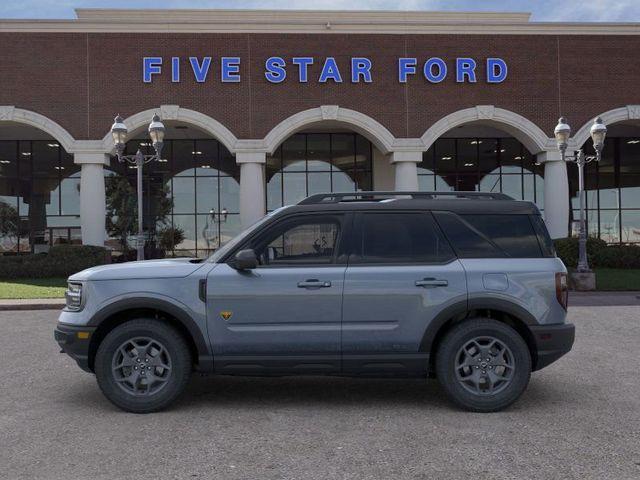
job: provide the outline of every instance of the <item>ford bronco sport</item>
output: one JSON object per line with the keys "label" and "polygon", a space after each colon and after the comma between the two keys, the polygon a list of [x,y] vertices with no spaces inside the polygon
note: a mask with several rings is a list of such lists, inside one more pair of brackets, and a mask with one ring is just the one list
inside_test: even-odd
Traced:
{"label": "ford bronco sport", "polygon": [[222,247],[207,259],[169,259],[93,267],[69,277],[66,304],[54,333],[58,344],[86,371],[93,372],[104,395],[117,406],[131,412],[152,412],[170,405],[186,387],[192,371],[237,375],[316,375],[436,377],[451,400],[464,409],[484,412],[501,410],[514,402],[526,389],[531,373],[548,365],[572,349],[574,326],[565,322],[567,303],[566,266],[557,258],[537,206],[502,194],[459,192],[362,192],[312,195],[296,205],[274,211]]}

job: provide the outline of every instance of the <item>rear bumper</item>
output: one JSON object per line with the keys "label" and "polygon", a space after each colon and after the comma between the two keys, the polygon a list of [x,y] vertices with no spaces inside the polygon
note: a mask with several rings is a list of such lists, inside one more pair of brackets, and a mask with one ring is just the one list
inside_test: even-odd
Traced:
{"label": "rear bumper", "polygon": [[58,323],[54,331],[54,338],[63,351],[76,361],[80,368],[91,373],[88,360],[89,354],[89,349],[91,338],[95,330],[95,327],[78,326]]}
{"label": "rear bumper", "polygon": [[554,362],[570,351],[573,345],[575,336],[575,325],[567,323],[554,325],[532,326],[530,328],[535,340],[537,354],[537,358],[533,370],[539,370]]}

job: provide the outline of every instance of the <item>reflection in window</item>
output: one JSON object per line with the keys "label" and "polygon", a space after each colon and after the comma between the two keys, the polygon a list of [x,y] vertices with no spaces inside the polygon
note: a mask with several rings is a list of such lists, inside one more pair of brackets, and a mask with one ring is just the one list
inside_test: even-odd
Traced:
{"label": "reflection in window", "polygon": [[73,158],[54,140],[14,141],[0,141],[0,222],[2,226],[0,237],[0,253],[18,253],[45,252],[53,245],[74,243],[80,243],[79,198],[79,166],[73,163]]}
{"label": "reflection in window", "polygon": [[[240,230],[239,211],[239,186],[240,172],[234,156],[219,142],[214,139],[197,139],[193,140],[165,140],[161,161],[150,162],[144,166],[143,175],[145,230],[157,233],[166,228],[178,228],[183,231],[184,240],[169,253],[178,256],[206,256],[237,234]],[[135,190],[136,169],[113,158],[111,162],[112,173],[125,176]],[[159,201],[166,193],[173,201],[173,208],[165,222],[156,223]],[[135,153],[139,147],[145,154],[151,154],[153,150],[147,139],[128,141],[125,153]]]}
{"label": "reflection in window", "polygon": [[[585,185],[588,233],[611,243],[640,243],[640,138],[630,137],[611,137],[607,136],[600,163],[592,162],[585,167]],[[570,162],[567,166],[571,204],[571,219],[572,233],[577,235],[579,216],[578,173],[576,165]],[[582,148],[587,152],[592,151],[592,143],[590,139]]]}
{"label": "reflection in window", "polygon": [[270,241],[264,250],[259,253],[262,264],[270,265],[287,264],[306,264],[329,263],[333,261],[338,235],[339,227],[336,222],[322,222],[311,221],[307,223],[299,224],[288,229]]}
{"label": "reflection in window", "polygon": [[372,190],[372,145],[367,139],[355,133],[303,133],[293,135],[280,146],[273,155],[267,157],[266,170],[266,192],[267,210],[271,211],[284,205],[289,205],[297,203],[304,198],[315,193]]}
{"label": "reflection in window", "polygon": [[543,208],[543,168],[535,163],[535,159],[517,139],[509,138],[439,138],[423,156],[422,162],[418,165],[419,187],[421,191],[475,191],[504,193],[518,200],[527,200],[536,203],[542,212]]}

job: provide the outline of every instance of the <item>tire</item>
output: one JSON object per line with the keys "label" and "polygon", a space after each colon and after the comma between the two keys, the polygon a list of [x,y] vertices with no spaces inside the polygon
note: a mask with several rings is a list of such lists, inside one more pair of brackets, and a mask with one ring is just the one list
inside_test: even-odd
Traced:
{"label": "tire", "polygon": [[188,346],[182,335],[172,327],[161,321],[148,319],[134,319],[116,327],[105,337],[99,346],[95,360],[95,371],[98,384],[106,398],[122,410],[135,413],[148,413],[162,410],[171,404],[185,389],[190,378],[192,367],[192,361]]}
{"label": "tire", "polygon": [[466,320],[454,326],[445,336],[438,349],[436,356],[436,373],[439,381],[449,398],[456,404],[466,410],[477,412],[494,412],[506,408],[520,397],[528,385],[532,366],[530,353],[527,345],[521,336],[510,326],[492,319],[478,318]]}

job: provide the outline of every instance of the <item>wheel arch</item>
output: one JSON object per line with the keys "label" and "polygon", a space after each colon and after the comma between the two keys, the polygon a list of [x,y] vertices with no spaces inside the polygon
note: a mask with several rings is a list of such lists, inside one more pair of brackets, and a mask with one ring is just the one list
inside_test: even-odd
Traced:
{"label": "wheel arch", "polygon": [[102,309],[91,318],[89,325],[96,327],[89,345],[88,360],[89,368],[93,371],[96,352],[101,342],[109,332],[118,326],[130,320],[137,318],[148,318],[161,320],[172,326],[181,333],[187,342],[195,367],[199,371],[211,371],[213,367],[213,360],[209,346],[200,328],[188,312],[178,306],[163,300],[152,298],[127,298],[115,302]]}
{"label": "wheel arch", "polygon": [[497,299],[474,299],[467,302],[462,302],[449,306],[436,316],[426,329],[419,350],[429,354],[429,372],[435,372],[435,363],[436,353],[441,342],[445,335],[453,326],[466,319],[477,317],[494,319],[512,327],[524,340],[530,352],[532,363],[532,371],[537,370],[537,349],[534,336],[528,325],[538,325],[535,317],[522,307],[509,301]]}

